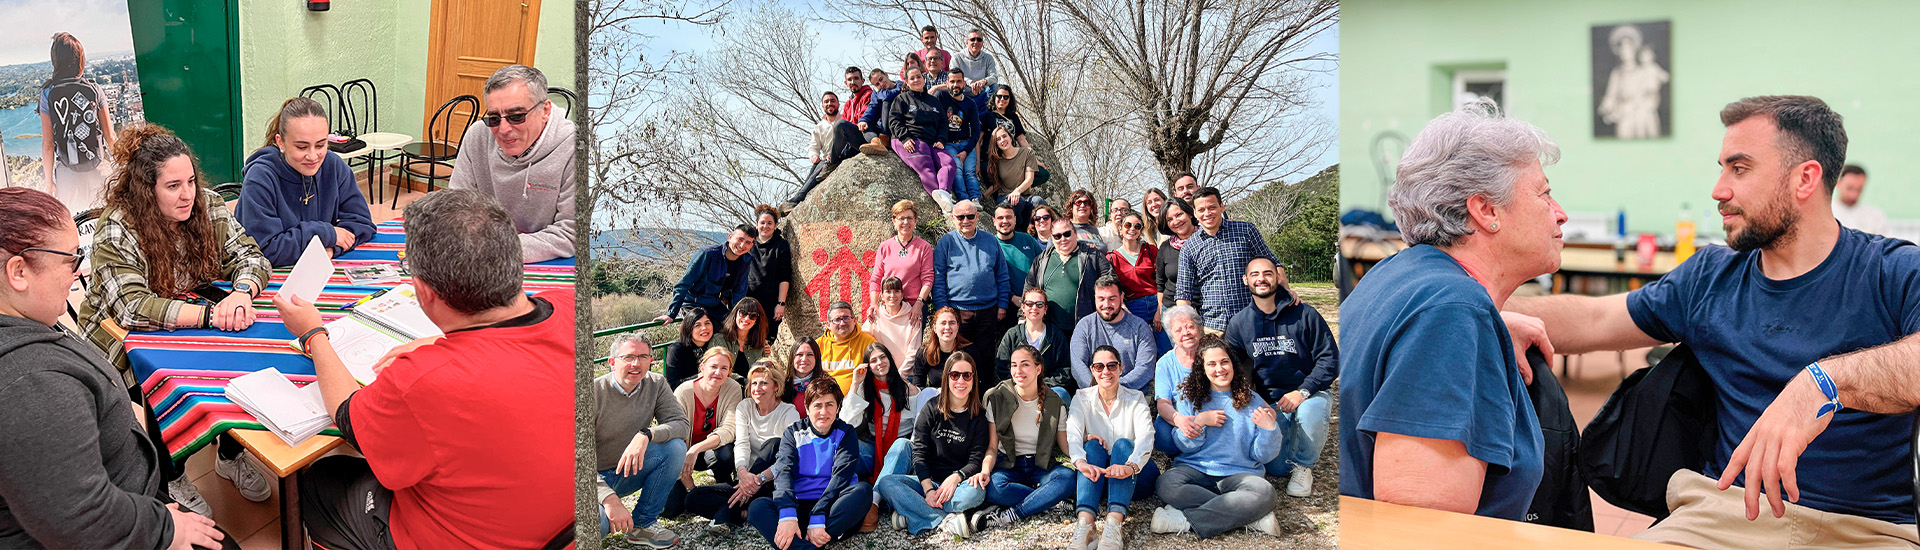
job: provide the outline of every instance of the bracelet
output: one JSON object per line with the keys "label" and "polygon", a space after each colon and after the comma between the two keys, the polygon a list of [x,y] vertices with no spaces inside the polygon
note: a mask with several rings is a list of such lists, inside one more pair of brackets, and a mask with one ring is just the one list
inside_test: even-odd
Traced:
{"label": "bracelet", "polygon": [[324,327],[317,327],[310,330],[298,338],[299,343],[303,349],[309,348],[309,342],[311,338],[319,334],[329,334],[329,331]]}
{"label": "bracelet", "polygon": [[1807,370],[1828,401],[1820,406],[1816,413],[1816,418],[1832,413],[1836,413],[1842,406],[1838,396],[1837,386],[1820,366],[1815,362],[1808,365]]}
{"label": "bracelet", "polygon": [[208,304],[203,307],[202,327],[213,327],[212,318],[212,308],[215,304]]}

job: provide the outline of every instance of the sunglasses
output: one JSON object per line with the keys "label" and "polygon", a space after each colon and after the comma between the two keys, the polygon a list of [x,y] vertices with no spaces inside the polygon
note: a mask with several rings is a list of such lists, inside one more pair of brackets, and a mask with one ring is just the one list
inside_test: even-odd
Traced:
{"label": "sunglasses", "polygon": [[969,43],[973,43],[984,42],[983,38],[979,37],[970,37],[968,40]]}
{"label": "sunglasses", "polygon": [[1117,361],[1112,362],[1094,362],[1089,364],[1089,368],[1094,371],[1107,370],[1119,370],[1123,365]]}
{"label": "sunglasses", "polygon": [[1070,231],[1054,233],[1051,236],[1055,239],[1063,239],[1068,238],[1074,236],[1075,232]]}
{"label": "sunglasses", "polygon": [[66,257],[64,261],[70,265],[69,270],[78,270],[79,266],[82,262],[84,257],[80,253],[74,252],[68,252],[44,248],[34,247],[29,247],[13,253],[15,255],[23,255],[27,252],[42,252]]}
{"label": "sunglasses", "polygon": [[758,313],[744,312],[740,314],[740,318],[747,319],[757,319],[761,316]]}
{"label": "sunglasses", "polygon": [[516,125],[523,124],[532,112],[532,110],[522,112],[512,113],[503,115],[491,114],[480,117],[487,127],[498,127],[503,119],[507,122]]}
{"label": "sunglasses", "polygon": [[1142,224],[1132,222],[1122,223],[1122,228],[1130,230],[1140,229],[1144,227]]}
{"label": "sunglasses", "polygon": [[973,379],[973,373],[969,371],[954,371],[948,373],[948,378],[952,380],[964,380],[969,381]]}
{"label": "sunglasses", "polygon": [[1012,100],[1014,96],[1008,95],[995,95],[993,99],[1002,100]]}
{"label": "sunglasses", "polygon": [[958,221],[971,221],[977,219],[978,215],[976,214],[966,214],[962,215],[955,215],[954,218]]}
{"label": "sunglasses", "polygon": [[1047,301],[1023,301],[1022,305],[1026,307],[1043,307],[1047,305]]}

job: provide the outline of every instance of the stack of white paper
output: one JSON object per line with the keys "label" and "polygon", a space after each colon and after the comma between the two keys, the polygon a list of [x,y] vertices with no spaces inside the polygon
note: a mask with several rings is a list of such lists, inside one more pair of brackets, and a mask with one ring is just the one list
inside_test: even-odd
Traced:
{"label": "stack of white paper", "polygon": [[226,396],[258,419],[270,431],[282,439],[290,446],[295,446],[332,425],[332,419],[324,410],[324,402],[317,383],[298,388],[277,369],[269,368],[264,370],[237,377],[230,382],[225,391]]}

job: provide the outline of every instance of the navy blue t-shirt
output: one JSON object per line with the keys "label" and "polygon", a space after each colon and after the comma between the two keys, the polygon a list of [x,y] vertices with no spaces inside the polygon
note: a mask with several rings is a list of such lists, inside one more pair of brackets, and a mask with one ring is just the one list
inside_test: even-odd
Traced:
{"label": "navy blue t-shirt", "polygon": [[[1761,271],[1758,251],[1738,252],[1724,246],[1705,247],[1665,277],[1627,295],[1628,310],[1637,327],[1655,339],[1689,344],[1719,391],[1719,432],[1715,454],[1704,474],[1716,479],[1753,423],[1793,376],[1818,359],[1892,342],[1920,329],[1920,249],[1907,242],[1844,229],[1831,253],[1818,267],[1792,280],[1770,280]],[[1910,414],[1883,416],[1845,409],[1798,459],[1797,478],[1802,505],[1828,512],[1863,516],[1899,523],[1913,524],[1912,454],[1908,441],[1913,432]]]}
{"label": "navy blue t-shirt", "polygon": [[1395,254],[1369,271],[1342,306],[1340,385],[1340,491],[1345,495],[1373,499],[1374,446],[1377,432],[1462,442],[1471,456],[1489,465],[1476,515],[1523,520],[1543,473],[1543,440],[1538,420],[1517,367],[1508,331],[1489,295],[1456,261],[1435,247],[1420,245]]}

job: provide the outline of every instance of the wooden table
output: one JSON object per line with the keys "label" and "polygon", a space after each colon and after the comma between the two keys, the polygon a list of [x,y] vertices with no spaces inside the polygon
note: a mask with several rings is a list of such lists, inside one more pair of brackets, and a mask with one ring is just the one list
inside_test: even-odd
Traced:
{"label": "wooden table", "polygon": [[265,465],[271,473],[277,476],[280,499],[281,548],[290,550],[307,548],[299,505],[298,477],[299,471],[344,442],[340,437],[316,435],[295,446],[288,446],[284,440],[268,431],[247,429],[233,429],[226,432],[231,436]]}
{"label": "wooden table", "polygon": [[[1625,253],[1626,262],[1616,261],[1616,254],[1610,245],[1585,243],[1569,243],[1563,249],[1560,269],[1553,274],[1553,292],[1561,293],[1587,279],[1601,279],[1606,281],[1606,287],[1583,293],[1608,294],[1635,289],[1662,276],[1676,268],[1679,264],[1674,253],[1669,250],[1657,251],[1651,268],[1643,268],[1639,265],[1637,252],[1630,250]],[[1408,247],[1397,238],[1384,241],[1369,241],[1353,236],[1342,237],[1340,248],[1342,256],[1348,259],[1357,280],[1376,263]]]}
{"label": "wooden table", "polygon": [[1675,547],[1631,539],[1493,518],[1413,507],[1345,496],[1339,498],[1340,546],[1343,550],[1420,548],[1425,549],[1527,549],[1579,550],[1600,549],[1670,549]]}

